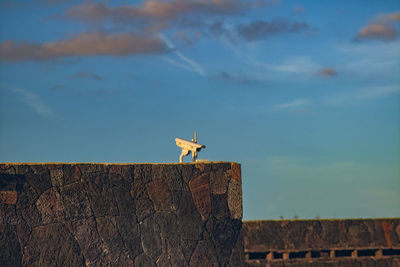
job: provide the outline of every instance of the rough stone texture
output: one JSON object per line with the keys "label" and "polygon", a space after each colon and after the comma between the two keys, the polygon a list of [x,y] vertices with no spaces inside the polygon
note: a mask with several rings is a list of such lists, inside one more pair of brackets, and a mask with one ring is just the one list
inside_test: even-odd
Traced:
{"label": "rough stone texture", "polygon": [[77,164],[46,163],[42,164],[0,163],[0,266],[243,266],[243,241],[240,234],[242,223],[241,183],[240,164],[219,162],[218,163],[184,164]]}
{"label": "rough stone texture", "polygon": [[[387,267],[392,266],[400,266],[400,218],[391,219],[353,219],[331,220],[296,220],[252,221],[244,222],[242,230],[246,261],[246,266],[269,266],[273,267],[290,266],[302,266],[306,267],[327,266],[337,267],[352,266],[368,267],[377,266]],[[303,256],[291,259],[288,255],[302,252]],[[280,254],[281,258],[267,257],[267,252],[269,256],[276,253]],[[370,255],[359,255],[364,251],[369,251]],[[304,253],[310,253],[308,259]],[[341,255],[337,252],[347,252]],[[385,255],[385,251],[390,253]]]}
{"label": "rough stone texture", "polygon": [[247,250],[289,250],[339,248],[348,249],[346,248],[369,247],[395,247],[400,248],[400,231],[396,230],[400,228],[400,219],[354,219],[332,220],[291,220],[249,221],[243,223],[244,245]]}
{"label": "rough stone texture", "polygon": [[271,263],[259,262],[260,263],[254,262],[246,262],[245,266],[248,267],[300,267],[360,267],[396,267],[400,266],[400,258],[375,259],[369,258],[371,259],[343,259],[337,260],[339,259],[329,260],[322,260],[306,261],[302,262],[294,260],[290,261],[284,261]]}

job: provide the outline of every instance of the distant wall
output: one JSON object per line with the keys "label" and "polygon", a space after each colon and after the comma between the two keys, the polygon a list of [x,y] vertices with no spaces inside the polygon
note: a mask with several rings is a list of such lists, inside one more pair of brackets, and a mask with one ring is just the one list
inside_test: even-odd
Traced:
{"label": "distant wall", "polygon": [[400,219],[346,219],[342,220],[285,220],[263,221],[249,221],[243,223],[243,235],[246,259],[249,266],[263,266],[267,263],[273,266],[308,266],[400,266]]}
{"label": "distant wall", "polygon": [[0,266],[184,266],[240,266],[243,261],[243,244],[240,236],[242,212],[241,172],[239,164],[222,162],[206,164],[55,164],[51,163],[37,164],[0,164]]}

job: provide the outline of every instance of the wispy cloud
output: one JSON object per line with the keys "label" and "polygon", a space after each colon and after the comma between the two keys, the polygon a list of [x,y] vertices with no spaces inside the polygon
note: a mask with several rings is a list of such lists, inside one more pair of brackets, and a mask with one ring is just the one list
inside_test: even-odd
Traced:
{"label": "wispy cloud", "polygon": [[103,78],[96,74],[92,73],[88,71],[80,71],[76,73],[75,73],[72,77],[80,79],[92,79],[98,81],[102,81],[103,79]]}
{"label": "wispy cloud", "polygon": [[396,13],[380,14],[375,17],[371,23],[361,28],[359,32],[353,40],[359,41],[372,40],[377,40],[389,42],[390,41],[395,41],[399,35],[399,31],[397,30],[396,23],[400,21],[400,12],[394,12]]}
{"label": "wispy cloud", "polygon": [[391,85],[386,85],[362,88],[357,90],[353,90],[343,93],[331,94],[320,97],[315,98],[311,100],[306,98],[299,98],[289,102],[277,104],[272,107],[276,110],[287,111],[304,112],[308,111],[314,107],[349,107],[357,105],[361,103],[365,103],[368,101],[377,101],[378,99],[386,97],[400,93],[400,85],[393,84]]}
{"label": "wispy cloud", "polygon": [[40,60],[46,60],[66,57],[77,56],[110,55],[115,56],[123,56],[135,54],[156,54],[169,52],[169,50],[165,43],[160,38],[153,36],[148,36],[138,35],[128,32],[117,34],[109,34],[101,32],[94,32],[90,33],[82,33],[66,40],[61,40],[39,44],[23,42],[16,42],[12,40],[8,40],[0,44],[0,60],[9,61]]}
{"label": "wispy cloud", "polygon": [[52,108],[44,103],[40,96],[33,92],[29,90],[18,87],[8,85],[0,82],[0,86],[6,88],[17,95],[19,100],[27,105],[31,108],[38,114],[43,117],[51,117],[55,118],[58,117],[52,109]]}
{"label": "wispy cloud", "polygon": [[400,86],[395,84],[387,85],[362,88],[357,90],[353,90],[345,93],[329,95],[325,97],[318,100],[320,102],[324,105],[333,106],[352,106],[356,104],[361,103],[368,101],[371,101],[390,96],[400,92]]}
{"label": "wispy cloud", "polygon": [[285,61],[281,64],[280,65],[272,66],[270,68],[275,71],[285,72],[292,73],[300,73],[298,74],[305,73],[315,73],[319,68],[320,70],[320,65],[314,62],[314,61],[307,57],[293,57],[295,58],[290,58]]}
{"label": "wispy cloud", "polygon": [[188,70],[195,72],[202,76],[205,76],[205,73],[203,69],[198,63],[191,59],[185,56],[180,52],[177,49],[173,44],[167,37],[162,34],[159,34],[160,38],[166,43],[168,47],[181,61],[182,62],[178,62],[168,57],[163,57],[164,60],[172,64],[182,68]]}
{"label": "wispy cloud", "polygon": [[355,98],[359,100],[365,100],[388,96],[396,93],[400,92],[400,85],[387,85],[385,86],[380,86],[368,88],[358,93]]}
{"label": "wispy cloud", "polygon": [[399,40],[392,42],[374,42],[352,43],[338,45],[334,47],[341,54],[337,55],[347,60],[339,68],[345,73],[350,73],[360,75],[364,75],[366,78],[377,77],[381,80],[383,79],[387,80],[391,80],[397,76],[396,73],[400,73],[400,67],[398,59],[400,56],[400,52],[399,48],[400,44]]}
{"label": "wispy cloud", "polygon": [[274,106],[275,108],[282,109],[296,109],[303,108],[311,104],[311,103],[308,99],[300,98],[287,103],[278,104]]}

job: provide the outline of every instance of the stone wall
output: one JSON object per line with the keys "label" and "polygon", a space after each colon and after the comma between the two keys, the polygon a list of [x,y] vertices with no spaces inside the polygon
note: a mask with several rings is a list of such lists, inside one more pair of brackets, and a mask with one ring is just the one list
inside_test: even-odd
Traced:
{"label": "stone wall", "polygon": [[32,164],[0,164],[0,266],[177,266],[241,266],[243,259],[243,244],[240,235],[242,224],[242,201],[240,165],[235,163],[218,162],[203,164],[60,164],[54,163]]}
{"label": "stone wall", "polygon": [[271,266],[396,266],[400,266],[400,219],[355,219],[333,220],[288,220],[254,221],[244,222],[242,231],[247,262],[248,266],[265,266],[267,262]]}

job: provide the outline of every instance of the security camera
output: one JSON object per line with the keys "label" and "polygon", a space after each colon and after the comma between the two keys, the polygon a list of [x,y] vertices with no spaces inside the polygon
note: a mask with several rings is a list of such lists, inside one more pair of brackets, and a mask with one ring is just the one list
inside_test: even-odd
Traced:
{"label": "security camera", "polygon": [[197,135],[195,131],[195,138],[190,141],[185,140],[180,138],[175,138],[176,145],[182,149],[182,152],[179,159],[179,162],[182,163],[182,160],[183,156],[187,156],[191,151],[192,155],[192,161],[195,162],[196,162],[196,160],[198,152],[200,152],[202,148],[205,148],[205,146],[197,143]]}

